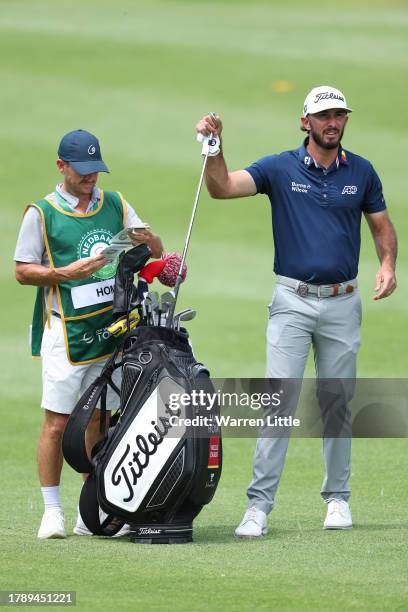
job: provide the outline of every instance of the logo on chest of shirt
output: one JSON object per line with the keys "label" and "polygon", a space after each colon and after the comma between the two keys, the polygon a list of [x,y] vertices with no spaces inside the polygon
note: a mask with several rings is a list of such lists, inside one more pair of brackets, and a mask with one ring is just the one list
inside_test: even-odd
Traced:
{"label": "logo on chest of shirt", "polygon": [[[98,255],[108,246],[113,235],[109,230],[103,229],[96,229],[88,232],[82,237],[78,246],[78,258],[82,259],[83,258],[92,257]],[[117,262],[115,261],[106,265],[92,274],[92,277],[101,280],[105,280],[113,277],[116,271]]]}
{"label": "logo on chest of shirt", "polygon": [[348,195],[352,195],[356,194],[358,190],[357,186],[353,185],[347,185],[345,186],[344,186],[342,191],[342,195],[346,194]]}
{"label": "logo on chest of shirt", "polygon": [[304,193],[308,193],[311,187],[311,185],[310,184],[298,183],[292,180],[291,184],[291,188],[292,192]]}

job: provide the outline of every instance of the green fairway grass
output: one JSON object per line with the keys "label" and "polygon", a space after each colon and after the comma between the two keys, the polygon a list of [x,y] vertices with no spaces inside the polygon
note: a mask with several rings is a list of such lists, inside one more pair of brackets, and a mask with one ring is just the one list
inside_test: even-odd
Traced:
{"label": "green fairway grass", "polygon": [[[372,240],[363,220],[359,282],[363,305],[362,347],[359,356],[360,377],[406,377],[408,368],[407,331],[408,278],[406,164],[408,112],[406,89],[408,63],[408,13],[406,1],[345,0],[335,5],[316,0],[310,2],[169,0],[9,1],[0,0],[0,143],[2,330],[0,349],[2,369],[0,589],[76,590],[79,610],[400,610],[408,609],[407,551],[408,537],[408,458],[406,440],[354,440],[351,508],[356,527],[350,532],[323,532],[325,506],[318,496],[322,475],[320,440],[293,440],[274,509],[269,519],[270,533],[261,541],[237,542],[232,535],[246,506],[245,488],[250,478],[254,440],[226,439],[224,472],[214,500],[195,520],[194,544],[182,546],[140,546],[117,540],[72,536],[80,485],[79,475],[64,467],[62,495],[69,538],[64,541],[38,541],[36,535],[43,509],[36,475],[35,452],[41,420],[40,364],[29,359],[28,334],[35,289],[18,285],[13,278],[13,252],[24,206],[53,190],[58,178],[55,166],[57,143],[65,132],[81,127],[97,134],[111,174],[99,176],[102,188],[120,189],[136,210],[162,237],[167,250],[182,250],[200,171],[200,146],[195,140],[195,124],[206,112],[215,111],[223,118],[225,155],[231,169],[238,169],[267,154],[299,146],[303,136],[298,126],[304,97],[313,86],[327,83],[343,89],[353,110],[342,146],[370,159],[382,179],[387,205],[399,236],[398,289],[392,297],[379,303],[372,301],[377,261]],[[188,276],[180,294],[180,306],[197,308],[197,318],[188,324],[196,354],[216,377],[257,377],[264,376],[266,309],[273,287],[273,251],[270,207],[266,196],[225,202],[212,200],[203,189],[188,257]],[[312,358],[306,372],[313,375]]]}

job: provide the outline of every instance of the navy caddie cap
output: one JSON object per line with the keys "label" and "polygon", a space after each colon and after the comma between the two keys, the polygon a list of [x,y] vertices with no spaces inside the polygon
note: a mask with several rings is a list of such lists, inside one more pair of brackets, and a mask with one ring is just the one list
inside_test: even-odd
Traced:
{"label": "navy caddie cap", "polygon": [[96,136],[84,130],[79,129],[70,132],[64,135],[60,143],[58,150],[58,155],[61,160],[69,162],[72,167],[78,174],[83,175],[99,172],[110,172],[102,159],[99,142]]}

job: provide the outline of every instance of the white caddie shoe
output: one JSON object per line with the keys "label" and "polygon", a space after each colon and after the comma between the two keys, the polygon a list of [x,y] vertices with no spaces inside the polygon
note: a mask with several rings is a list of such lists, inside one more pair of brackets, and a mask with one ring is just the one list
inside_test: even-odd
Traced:
{"label": "white caddie shoe", "polygon": [[241,522],[235,531],[235,536],[239,538],[256,538],[264,535],[268,532],[266,513],[254,506],[247,510]]}
{"label": "white caddie shoe", "polygon": [[[92,532],[88,529],[82,519],[80,513],[78,513],[76,525],[73,529],[73,533],[80,536],[93,536]],[[127,524],[125,524],[118,533],[113,536],[114,538],[121,537],[128,534],[130,531],[130,526]],[[102,522],[107,515],[100,510],[100,519]]]}
{"label": "white caddie shoe", "polygon": [[61,539],[66,537],[64,526],[64,517],[63,513],[61,509],[49,509],[44,512],[39,530],[37,536],[40,539],[53,539],[57,538]]}
{"label": "white caddie shoe", "polygon": [[323,526],[324,529],[348,529],[352,528],[352,518],[349,505],[345,500],[334,498],[328,500],[328,505],[327,514]]}
{"label": "white caddie shoe", "polygon": [[88,529],[82,519],[81,515],[78,512],[77,521],[75,526],[73,529],[73,533],[80,536],[91,536],[92,532]]}

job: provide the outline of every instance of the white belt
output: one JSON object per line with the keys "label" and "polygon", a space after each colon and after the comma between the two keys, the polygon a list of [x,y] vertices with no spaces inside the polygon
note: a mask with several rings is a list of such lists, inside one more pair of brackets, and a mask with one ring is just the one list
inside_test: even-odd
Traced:
{"label": "white belt", "polygon": [[315,295],[320,298],[334,297],[351,293],[358,287],[357,279],[355,279],[341,283],[325,285],[319,285],[311,284],[291,278],[279,275],[277,275],[276,280],[277,283],[292,288],[299,296],[304,297],[311,295]]}

